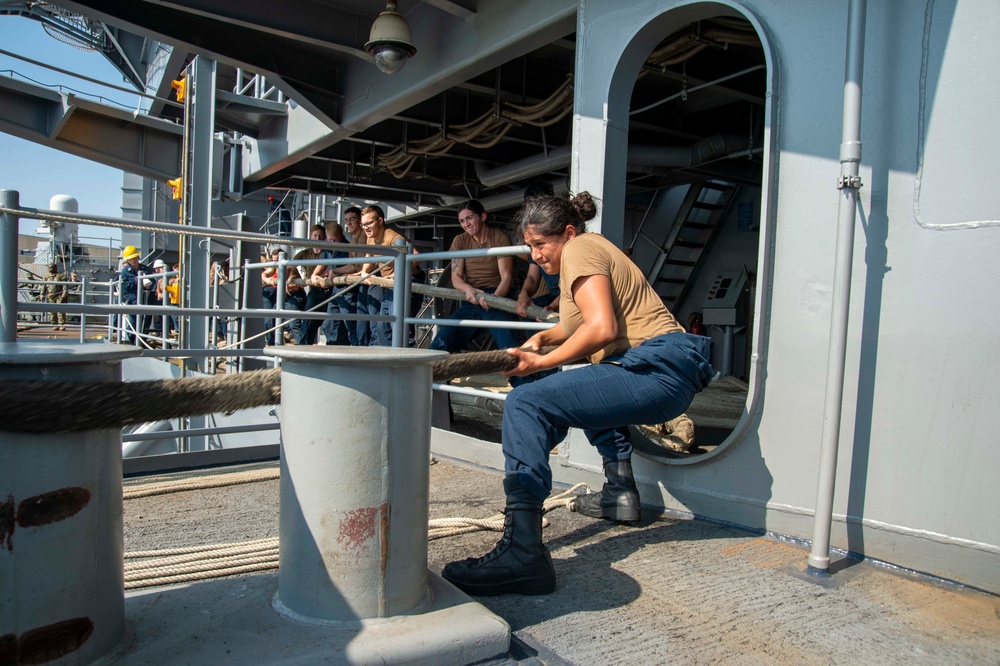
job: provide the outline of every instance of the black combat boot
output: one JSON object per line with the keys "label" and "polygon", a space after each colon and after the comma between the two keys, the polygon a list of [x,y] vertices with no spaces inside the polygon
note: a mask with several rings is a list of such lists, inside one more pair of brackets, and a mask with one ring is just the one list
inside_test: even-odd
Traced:
{"label": "black combat boot", "polygon": [[480,558],[471,558],[446,564],[442,576],[461,590],[472,595],[490,596],[508,593],[531,595],[545,594],[554,591],[556,583],[555,573],[549,552],[542,542],[542,502],[522,488],[516,475],[504,478],[504,486],[507,497],[503,535],[493,550]]}
{"label": "black combat boot", "polygon": [[580,496],[575,499],[570,509],[584,515],[596,518],[605,518],[624,523],[634,523],[640,520],[640,499],[633,475],[630,459],[623,461],[605,461],[604,468],[607,481],[600,492]]}

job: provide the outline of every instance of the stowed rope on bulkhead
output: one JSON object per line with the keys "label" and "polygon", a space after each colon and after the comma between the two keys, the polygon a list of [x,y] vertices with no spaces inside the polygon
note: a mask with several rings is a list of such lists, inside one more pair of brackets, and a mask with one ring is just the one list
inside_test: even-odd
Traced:
{"label": "stowed rope on bulkhead", "polygon": [[[120,428],[134,424],[216,413],[226,413],[248,408],[278,404],[280,400],[280,370],[273,369],[213,377],[127,382],[55,382],[7,380],[0,384],[0,404],[5,405],[5,419],[0,429],[10,432],[39,433],[74,432],[106,428]],[[510,370],[518,364],[516,358],[505,350],[453,354],[433,364],[433,380],[442,382],[457,378]],[[52,409],[52,396],[58,396],[58,409]]]}

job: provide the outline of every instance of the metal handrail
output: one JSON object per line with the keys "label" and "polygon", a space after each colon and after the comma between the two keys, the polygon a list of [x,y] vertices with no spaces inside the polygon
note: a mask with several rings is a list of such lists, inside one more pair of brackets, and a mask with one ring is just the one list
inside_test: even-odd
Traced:
{"label": "metal handrail", "polygon": [[[10,280],[5,272],[0,273],[0,290],[6,300],[14,291],[13,301],[15,314],[64,312],[81,316],[80,335],[83,343],[87,315],[108,316],[108,338],[112,336],[114,315],[133,315],[159,317],[220,317],[241,319],[272,318],[279,324],[291,319],[391,322],[393,326],[393,346],[405,346],[407,339],[405,326],[421,324],[463,326],[483,328],[484,322],[477,320],[448,320],[407,316],[412,279],[412,264],[485,256],[507,256],[528,254],[530,249],[523,245],[489,249],[420,253],[413,253],[407,245],[377,247],[382,254],[363,257],[364,263],[393,262],[395,275],[405,276],[393,286],[395,311],[391,315],[335,314],[284,309],[284,290],[279,288],[277,309],[180,307],[165,303],[158,305],[128,305],[115,302],[115,290],[120,290],[121,278],[106,281],[57,282],[71,287],[81,294],[80,303],[51,303],[16,301],[17,284],[49,284],[49,281]],[[281,237],[249,232],[216,230],[169,223],[85,215],[6,206],[9,199],[0,202],[0,219],[4,224],[0,252],[9,254],[8,243],[13,239],[16,260],[16,233],[11,235],[6,229],[8,222],[19,217],[100,225],[190,236],[368,253],[375,250],[373,246]],[[261,355],[259,350],[242,348],[170,349],[176,342],[166,337],[168,327],[164,324],[161,337],[133,330],[136,341],[145,340],[160,342],[164,348],[143,350],[142,357],[172,358],[185,357],[214,359],[220,357],[275,360]],[[246,291],[251,283],[250,271],[277,266],[279,282],[283,283],[289,266],[340,266],[360,263],[361,257],[328,258],[295,260],[282,254],[277,262],[246,262],[240,268],[244,281],[244,306]],[[434,389],[500,400],[506,395],[435,383]],[[539,330],[551,327],[552,323],[490,321],[488,326],[524,330]],[[195,428],[164,433],[164,438],[224,434],[227,428]],[[136,278],[137,301],[141,302],[144,280],[161,280],[177,275],[177,270],[160,273],[140,273]],[[85,303],[94,287],[107,288],[108,304]],[[126,317],[120,317],[118,327],[128,326]],[[152,433],[133,436],[148,439],[157,438]]]}

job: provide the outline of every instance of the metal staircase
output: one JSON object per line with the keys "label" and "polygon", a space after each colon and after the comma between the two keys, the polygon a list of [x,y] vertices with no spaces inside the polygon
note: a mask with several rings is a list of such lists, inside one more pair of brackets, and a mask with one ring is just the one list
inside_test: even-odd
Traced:
{"label": "metal staircase", "polygon": [[711,181],[692,183],[664,239],[659,241],[643,231],[647,219],[642,221],[636,233],[636,241],[640,238],[656,247],[655,257],[646,274],[648,281],[672,311],[687,291],[689,280],[700,260],[702,255],[714,236],[720,221],[726,213],[737,186]]}

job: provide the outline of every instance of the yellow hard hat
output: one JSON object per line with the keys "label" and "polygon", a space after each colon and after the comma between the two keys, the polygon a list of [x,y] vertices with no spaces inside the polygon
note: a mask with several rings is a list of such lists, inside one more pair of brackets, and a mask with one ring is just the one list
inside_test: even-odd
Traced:
{"label": "yellow hard hat", "polygon": [[133,258],[139,258],[141,255],[137,248],[131,245],[125,247],[122,251],[122,255],[124,260],[129,260]]}

